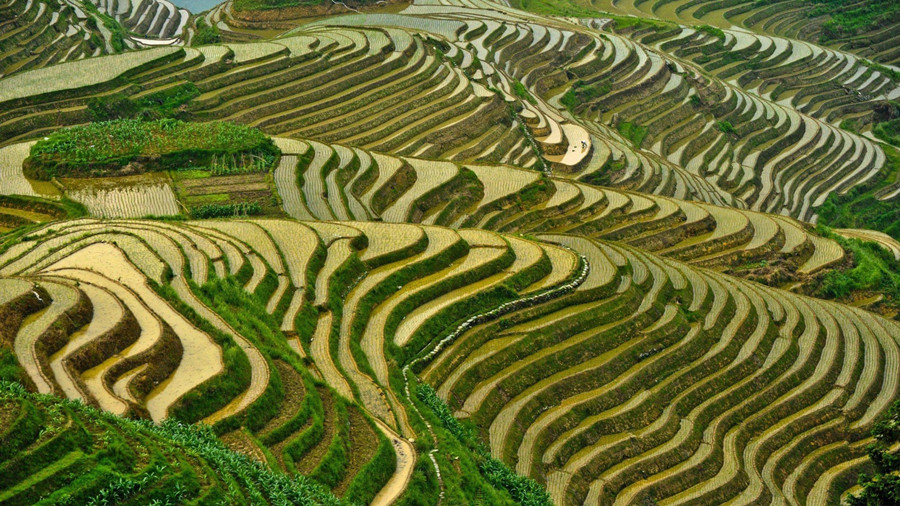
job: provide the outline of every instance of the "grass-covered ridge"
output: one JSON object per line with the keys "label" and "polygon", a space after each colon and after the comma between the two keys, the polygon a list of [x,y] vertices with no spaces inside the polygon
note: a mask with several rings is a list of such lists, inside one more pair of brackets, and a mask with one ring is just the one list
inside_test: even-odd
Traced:
{"label": "grass-covered ridge", "polygon": [[0,468],[3,472],[0,482],[0,501],[9,504],[29,504],[42,499],[59,504],[122,504],[128,502],[147,504],[181,504],[197,500],[220,504],[276,503],[281,504],[319,504],[338,505],[344,503],[304,476],[290,478],[227,448],[208,428],[170,421],[157,425],[144,421],[125,419],[75,401],[61,399],[55,396],[28,393],[18,382],[0,382],[0,413],[6,425],[0,434],[3,449],[0,453]]}
{"label": "grass-covered ridge", "polygon": [[172,119],[145,121],[122,119],[77,126],[59,130],[35,144],[23,166],[28,175],[37,179],[60,177],[106,176],[139,173],[149,170],[169,170],[187,166],[216,166],[237,167],[256,166],[271,167],[280,152],[271,139],[257,129],[226,122],[190,123]]}
{"label": "grass-covered ridge", "polygon": [[[56,223],[14,244],[0,262],[0,349],[18,337],[36,333],[37,369],[21,354],[0,356],[0,378],[14,378],[43,393],[83,392],[84,402],[121,416],[148,417],[158,423],[167,418],[208,424],[225,444],[285,474],[309,477],[346,500],[368,503],[402,473],[412,472],[416,447],[399,436],[400,430],[376,421],[377,412],[363,382],[361,399],[340,385],[345,372],[385,363],[366,342],[355,343],[362,359],[355,365],[349,344],[330,339],[326,332],[343,327],[344,316],[369,321],[370,311],[349,303],[358,300],[356,292],[346,293],[358,282],[365,288],[372,269],[410,261],[428,241],[419,227],[398,224],[297,222],[270,220],[142,221]],[[471,298],[456,290],[480,281],[470,292],[488,290],[507,281],[513,286],[534,282],[533,275],[546,274],[551,262],[541,262],[543,247],[516,238],[511,250],[500,237],[488,232],[463,234],[474,244],[464,274],[452,276],[447,287],[439,283],[424,285],[418,293],[442,297],[440,305],[428,308],[434,319],[451,323],[484,305],[484,298]],[[441,441],[441,465],[451,504],[468,504],[482,496],[491,504],[509,504],[505,493],[481,471],[467,446]],[[4,276],[36,261],[48,264],[55,275],[73,277],[43,287]],[[416,327],[399,326],[393,333],[413,336],[412,343],[425,342],[438,328],[424,320]],[[110,326],[109,332],[86,335],[87,345],[77,350],[71,344],[88,321]],[[436,248],[463,243],[455,231],[429,227]],[[433,503],[441,490],[426,485],[410,495],[408,504]],[[428,270],[448,271],[462,251],[456,247]],[[406,314],[429,300],[416,294],[390,314]],[[68,372],[49,372],[50,384],[31,376],[57,364],[68,364]],[[43,249],[56,227],[66,228],[58,250]],[[35,325],[24,319],[47,307],[54,308]],[[453,474],[451,457],[463,455],[463,470]],[[563,260],[550,284],[572,270]],[[414,283],[425,269],[410,266],[408,283]],[[523,261],[509,267],[522,275],[507,274],[502,267],[521,255]],[[398,247],[395,240],[410,234],[411,247]],[[400,444],[407,460],[398,462],[393,449]],[[26,372],[8,370],[9,356]],[[395,275],[379,286],[397,287]],[[94,232],[79,230],[79,223],[98,230]],[[425,473],[437,472],[428,459]],[[60,484],[46,483],[47,490],[57,490]],[[403,489],[388,493],[399,499]]]}

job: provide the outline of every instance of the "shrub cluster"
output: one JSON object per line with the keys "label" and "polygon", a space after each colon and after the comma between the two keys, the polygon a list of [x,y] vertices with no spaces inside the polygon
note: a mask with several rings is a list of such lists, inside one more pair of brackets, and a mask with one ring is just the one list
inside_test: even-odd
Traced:
{"label": "shrub cluster", "polygon": [[877,177],[864,184],[851,188],[845,193],[835,192],[829,195],[824,203],[816,211],[819,216],[818,223],[834,228],[865,228],[883,232],[900,240],[900,208],[893,202],[878,199],[879,192],[884,188],[895,184],[900,173],[900,151],[890,146],[882,146],[887,160]]}
{"label": "shrub cluster", "polygon": [[810,17],[815,17],[827,15],[832,17],[822,25],[821,41],[826,41],[856,34],[876,29],[900,20],[900,4],[893,0],[871,0],[864,2],[848,2],[844,0],[811,0],[816,6],[806,14]]}
{"label": "shrub cluster", "polygon": [[195,84],[189,82],[177,86],[173,86],[147,95],[139,99],[134,99],[122,93],[118,93],[95,96],[88,101],[88,111],[92,120],[97,122],[121,119],[130,119],[153,120],[165,118],[181,118],[187,115],[183,106],[201,93]]}
{"label": "shrub cluster", "polygon": [[527,89],[524,84],[519,81],[515,81],[513,84],[513,90],[516,96],[527,101],[532,104],[536,104],[536,100]]}
{"label": "shrub cluster", "polygon": [[219,29],[216,25],[209,25],[203,17],[197,17],[196,31],[191,41],[191,46],[196,46],[219,43],[221,40],[221,35]]}
{"label": "shrub cluster", "polygon": [[702,32],[717,38],[725,40],[725,33],[720,29],[709,25],[703,24],[705,25],[696,26],[695,29],[700,32]]}
{"label": "shrub cluster", "polygon": [[59,176],[81,177],[86,176],[107,176],[130,172],[137,173],[148,170],[170,170],[186,165],[208,165],[241,166],[260,164],[271,168],[280,152],[272,140],[257,129],[226,122],[193,123],[172,119],[148,121],[122,119],[88,124],[59,130],[35,144],[23,165],[27,175],[39,179],[48,179]]}
{"label": "shrub cluster", "polygon": [[728,134],[736,133],[735,129],[732,123],[726,120],[717,122],[717,128],[722,132]]}
{"label": "shrub cluster", "polygon": [[579,79],[563,96],[560,101],[565,107],[571,111],[578,105],[582,103],[586,103],[607,94],[612,90],[612,86],[607,82],[600,84],[588,84]]}
{"label": "shrub cluster", "polygon": [[648,127],[643,126],[630,122],[620,122],[617,127],[619,132],[626,138],[630,140],[635,148],[640,148],[649,130]]}
{"label": "shrub cluster", "polygon": [[818,231],[823,235],[836,241],[846,250],[850,251],[856,264],[853,268],[845,270],[833,269],[826,274],[818,290],[817,295],[838,299],[846,297],[852,293],[858,291],[880,292],[886,295],[888,304],[893,305],[900,303],[900,264],[893,255],[878,244],[873,242],[866,242],[855,239],[848,239],[833,233],[823,227],[819,227]]}
{"label": "shrub cluster", "polygon": [[[89,17],[84,23],[93,30],[99,31],[96,20],[99,18],[104,26],[110,33],[109,41],[112,48],[117,54],[127,49],[125,44],[125,40],[128,36],[127,31],[119,22],[105,13],[100,11],[94,4],[89,2],[82,4],[84,9],[94,15]],[[96,47],[103,47],[102,43]]]}
{"label": "shrub cluster", "polygon": [[874,469],[874,474],[860,473],[857,483],[861,488],[858,492],[847,497],[846,502],[847,506],[863,506],[887,504],[896,504],[900,493],[900,460],[896,446],[900,439],[900,401],[895,401],[881,420],[876,423],[870,433],[876,441],[866,447],[866,452]]}

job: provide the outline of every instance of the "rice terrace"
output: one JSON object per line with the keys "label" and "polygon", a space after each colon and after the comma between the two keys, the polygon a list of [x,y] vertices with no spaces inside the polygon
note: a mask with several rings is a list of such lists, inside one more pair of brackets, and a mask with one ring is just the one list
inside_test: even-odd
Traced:
{"label": "rice terrace", "polygon": [[884,0],[0,0],[0,505],[63,504],[582,505],[900,505],[900,2]]}

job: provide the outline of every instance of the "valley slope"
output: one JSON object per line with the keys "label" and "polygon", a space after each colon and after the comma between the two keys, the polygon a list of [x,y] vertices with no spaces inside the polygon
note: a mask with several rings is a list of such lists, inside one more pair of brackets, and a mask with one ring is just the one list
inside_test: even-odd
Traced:
{"label": "valley slope", "polygon": [[[900,242],[887,217],[900,194],[900,156],[888,135],[900,110],[900,72],[889,46],[894,18],[848,24],[849,11],[784,2],[519,2],[483,0],[415,0],[410,5],[273,6],[226,2],[205,13],[190,13],[164,1],[9,0],[0,29],[0,421],[4,421],[0,462],[0,502],[106,494],[134,505],[155,499],[206,503],[541,504],[837,504],[873,466],[866,454],[871,430],[900,397]],[[50,173],[37,182],[29,154],[51,156],[39,141],[66,127],[89,124],[105,142],[66,147],[81,167],[110,167],[101,147],[146,125],[175,130],[176,121],[235,123],[212,132],[260,131],[274,139],[264,155],[184,138],[175,165],[151,172],[158,159],[141,151],[117,171]],[[824,226],[861,202],[878,211],[880,231]]]}

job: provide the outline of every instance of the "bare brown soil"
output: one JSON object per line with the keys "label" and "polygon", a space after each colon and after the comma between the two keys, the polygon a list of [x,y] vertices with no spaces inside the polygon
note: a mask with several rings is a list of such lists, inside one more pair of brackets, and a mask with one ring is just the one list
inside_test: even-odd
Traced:
{"label": "bare brown soil", "polygon": [[345,493],[353,478],[357,475],[361,469],[374,455],[378,445],[378,439],[377,435],[360,411],[353,407],[348,407],[350,428],[350,447],[348,468],[343,479],[336,486],[333,491],[336,495],[341,496]]}
{"label": "bare brown soil", "polygon": [[146,397],[146,395],[173,373],[180,364],[183,351],[182,343],[169,325],[162,322],[162,333],[160,339],[149,348],[141,353],[125,358],[113,365],[107,373],[111,383],[115,381],[120,377],[142,364],[149,364],[146,368],[137,374],[128,384],[129,392],[134,398],[140,400],[138,404],[131,403],[131,408],[136,415],[146,418],[151,417],[141,401]]}
{"label": "bare brown soil", "polygon": [[229,176],[216,176],[207,178],[185,179],[179,181],[180,185],[187,189],[202,188],[209,186],[230,186],[265,182],[267,174],[259,173],[257,174],[245,174]]}
{"label": "bare brown soil", "polygon": [[7,304],[0,307],[0,346],[6,346],[11,348],[17,332],[25,318],[29,315],[38,311],[48,306],[50,302],[50,296],[44,288],[40,287],[36,287],[33,293],[29,292],[11,301]]}
{"label": "bare brown soil", "polygon": [[34,346],[34,352],[38,365],[46,378],[51,378],[51,387],[54,394],[63,395],[62,390],[53,378],[49,363],[49,357],[64,346],[73,332],[87,325],[93,317],[93,307],[91,301],[83,292],[78,291],[78,301],[68,310],[61,314],[59,318],[39,337]]}
{"label": "bare brown soil", "polygon": [[187,191],[189,195],[204,195],[220,193],[228,193],[230,194],[237,193],[263,191],[268,190],[268,184],[265,182],[260,182],[256,183],[246,183],[235,185],[231,184],[215,185],[209,185],[191,188]]}
{"label": "bare brown soil", "polygon": [[227,447],[237,452],[245,455],[260,462],[265,463],[265,456],[261,449],[251,439],[241,428],[223,435],[220,438]]}
{"label": "bare brown soil", "polygon": [[130,186],[140,186],[152,184],[168,184],[170,180],[166,173],[158,172],[152,172],[135,175],[93,178],[60,178],[59,181],[66,189],[71,191],[82,190],[113,189]]}
{"label": "bare brown soil", "polygon": [[332,396],[328,389],[323,387],[317,389],[323,403],[324,419],[324,433],[322,438],[306,453],[301,461],[296,463],[297,471],[301,474],[308,474],[312,472],[324,456],[334,436],[336,413]]}
{"label": "bare brown soil", "polygon": [[189,207],[202,204],[229,202],[254,202],[260,205],[264,215],[273,216],[284,216],[283,211],[275,198],[275,194],[268,174],[259,173],[257,174],[245,174],[229,176],[217,176],[206,178],[180,179],[176,183],[178,194],[183,203]]}
{"label": "bare brown soil", "polygon": [[18,218],[32,222],[43,222],[52,220],[54,218],[49,214],[10,207],[2,206],[4,207],[0,207],[0,215],[7,215],[16,218]]}
{"label": "bare brown soil", "polygon": [[379,215],[414,185],[418,177],[416,171],[409,164],[404,163],[382,187],[375,189],[377,193],[373,196],[371,204],[372,210]]}
{"label": "bare brown soil", "polygon": [[758,267],[747,269],[740,268],[723,270],[727,274],[739,276],[771,286],[781,286],[786,284],[799,282],[803,284],[808,284],[810,277],[801,275],[796,272],[796,266],[794,262],[779,259]]}
{"label": "bare brown soil", "polygon": [[284,399],[276,416],[270,420],[260,432],[261,434],[265,434],[273,430],[282,425],[295,416],[299,411],[306,393],[301,375],[288,364],[280,360],[275,360],[274,365],[280,377],[284,391]]}

